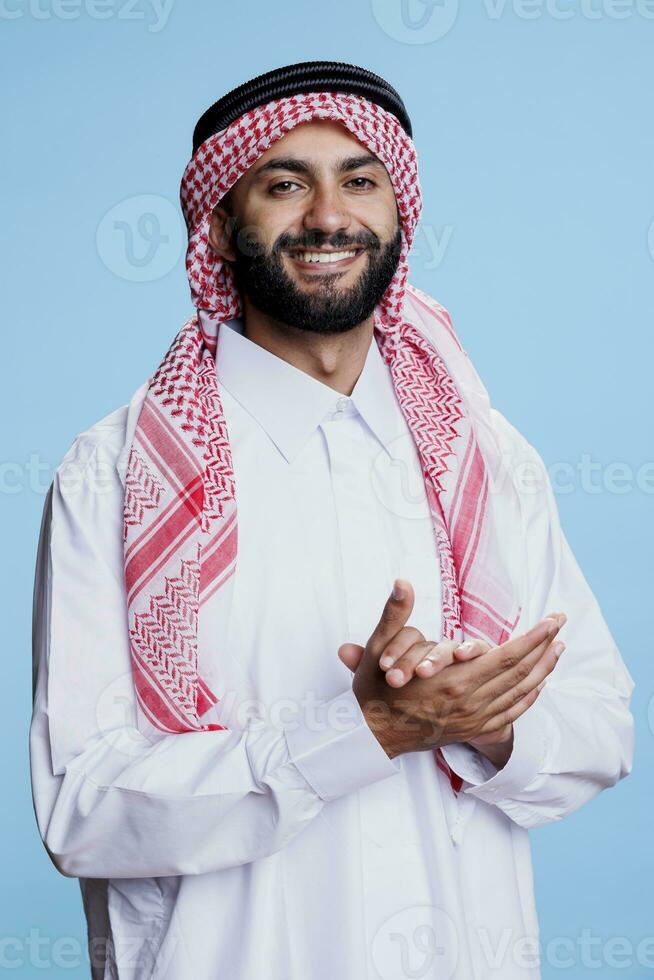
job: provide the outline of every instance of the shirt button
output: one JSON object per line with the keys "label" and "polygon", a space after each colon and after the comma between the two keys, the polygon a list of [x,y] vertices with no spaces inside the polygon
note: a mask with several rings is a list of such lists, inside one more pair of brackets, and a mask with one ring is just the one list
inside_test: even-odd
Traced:
{"label": "shirt button", "polygon": [[347,397],[343,396],[338,399],[336,403],[336,412],[343,412],[347,406],[349,401]]}

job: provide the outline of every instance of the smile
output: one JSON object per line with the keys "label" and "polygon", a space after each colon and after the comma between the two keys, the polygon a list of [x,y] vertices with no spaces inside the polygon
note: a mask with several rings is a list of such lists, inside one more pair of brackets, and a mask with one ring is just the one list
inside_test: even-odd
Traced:
{"label": "smile", "polygon": [[365,250],[361,248],[328,252],[322,251],[301,251],[289,253],[291,258],[299,265],[305,268],[312,266],[327,266],[341,268],[351,263],[360,254]]}

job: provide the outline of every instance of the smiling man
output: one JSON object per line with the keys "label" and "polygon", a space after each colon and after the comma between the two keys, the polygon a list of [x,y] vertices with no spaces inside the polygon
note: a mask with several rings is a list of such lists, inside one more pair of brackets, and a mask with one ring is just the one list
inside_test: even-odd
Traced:
{"label": "smiling man", "polygon": [[182,178],[181,199],[189,234],[187,268],[195,310],[154,373],[125,405],[78,436],[58,468],[44,508],[34,594],[34,709],[30,740],[34,803],[41,836],[57,869],[81,880],[93,977],[254,980],[399,980],[404,977],[517,980],[541,975],[528,829],[570,814],[628,773],[633,759],[632,680],[561,530],[548,475],[536,451],[491,405],[440,304],[408,283],[408,257],[422,203],[409,115],[397,91],[373,72],[343,63],[309,62],[269,72],[227,94],[204,113],[195,128],[193,154]]}

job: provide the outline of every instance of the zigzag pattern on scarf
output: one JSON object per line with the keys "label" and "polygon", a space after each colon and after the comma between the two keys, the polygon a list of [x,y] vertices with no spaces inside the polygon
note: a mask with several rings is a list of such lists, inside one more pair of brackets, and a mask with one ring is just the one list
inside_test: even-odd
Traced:
{"label": "zigzag pattern on scarf", "polygon": [[143,522],[146,510],[157,509],[164,489],[163,484],[151,473],[141,455],[132,447],[126,477],[124,511],[125,526],[140,526]]}
{"label": "zigzag pattern on scarf", "polygon": [[164,593],[150,597],[148,612],[136,614],[130,633],[133,648],[138,654],[141,664],[170,702],[183,716],[178,731],[188,730],[183,725],[190,719],[197,718],[197,621],[200,569],[199,561],[182,559],[177,577],[165,577]]}

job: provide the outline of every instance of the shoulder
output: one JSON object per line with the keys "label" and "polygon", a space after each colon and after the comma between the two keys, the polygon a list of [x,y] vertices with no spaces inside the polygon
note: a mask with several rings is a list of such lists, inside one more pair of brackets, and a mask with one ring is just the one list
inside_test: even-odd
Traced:
{"label": "shoulder", "polygon": [[91,466],[97,464],[98,457],[102,457],[104,461],[116,460],[124,442],[126,429],[127,412],[128,406],[123,405],[96,422],[76,436],[55,471],[60,474],[68,468],[74,465],[80,467],[83,473]]}
{"label": "shoulder", "polygon": [[106,479],[123,480],[126,458],[138,417],[148,386],[147,381],[133,395],[129,402],[115,409],[76,436],[55,471],[55,485],[63,479],[69,482],[74,481],[76,476],[82,481],[93,475],[98,476],[103,474]]}
{"label": "shoulder", "polygon": [[495,437],[504,461],[510,470],[517,488],[523,495],[537,495],[537,491],[549,496],[551,492],[549,472],[545,462],[537,449],[517,427],[495,408],[491,406],[489,414]]}
{"label": "shoulder", "polygon": [[49,494],[49,515],[55,537],[62,545],[67,541],[76,541],[75,548],[82,548],[82,540],[93,541],[107,550],[117,543],[122,545],[122,525],[125,491],[124,482],[130,448],[140,409],[148,387],[147,382],[134,393],[130,402],[117,408],[78,434],[55,469]]}
{"label": "shoulder", "polygon": [[522,432],[497,409],[491,405],[489,413],[492,426],[499,443],[504,450],[518,454],[522,457],[528,457],[537,452]]}

